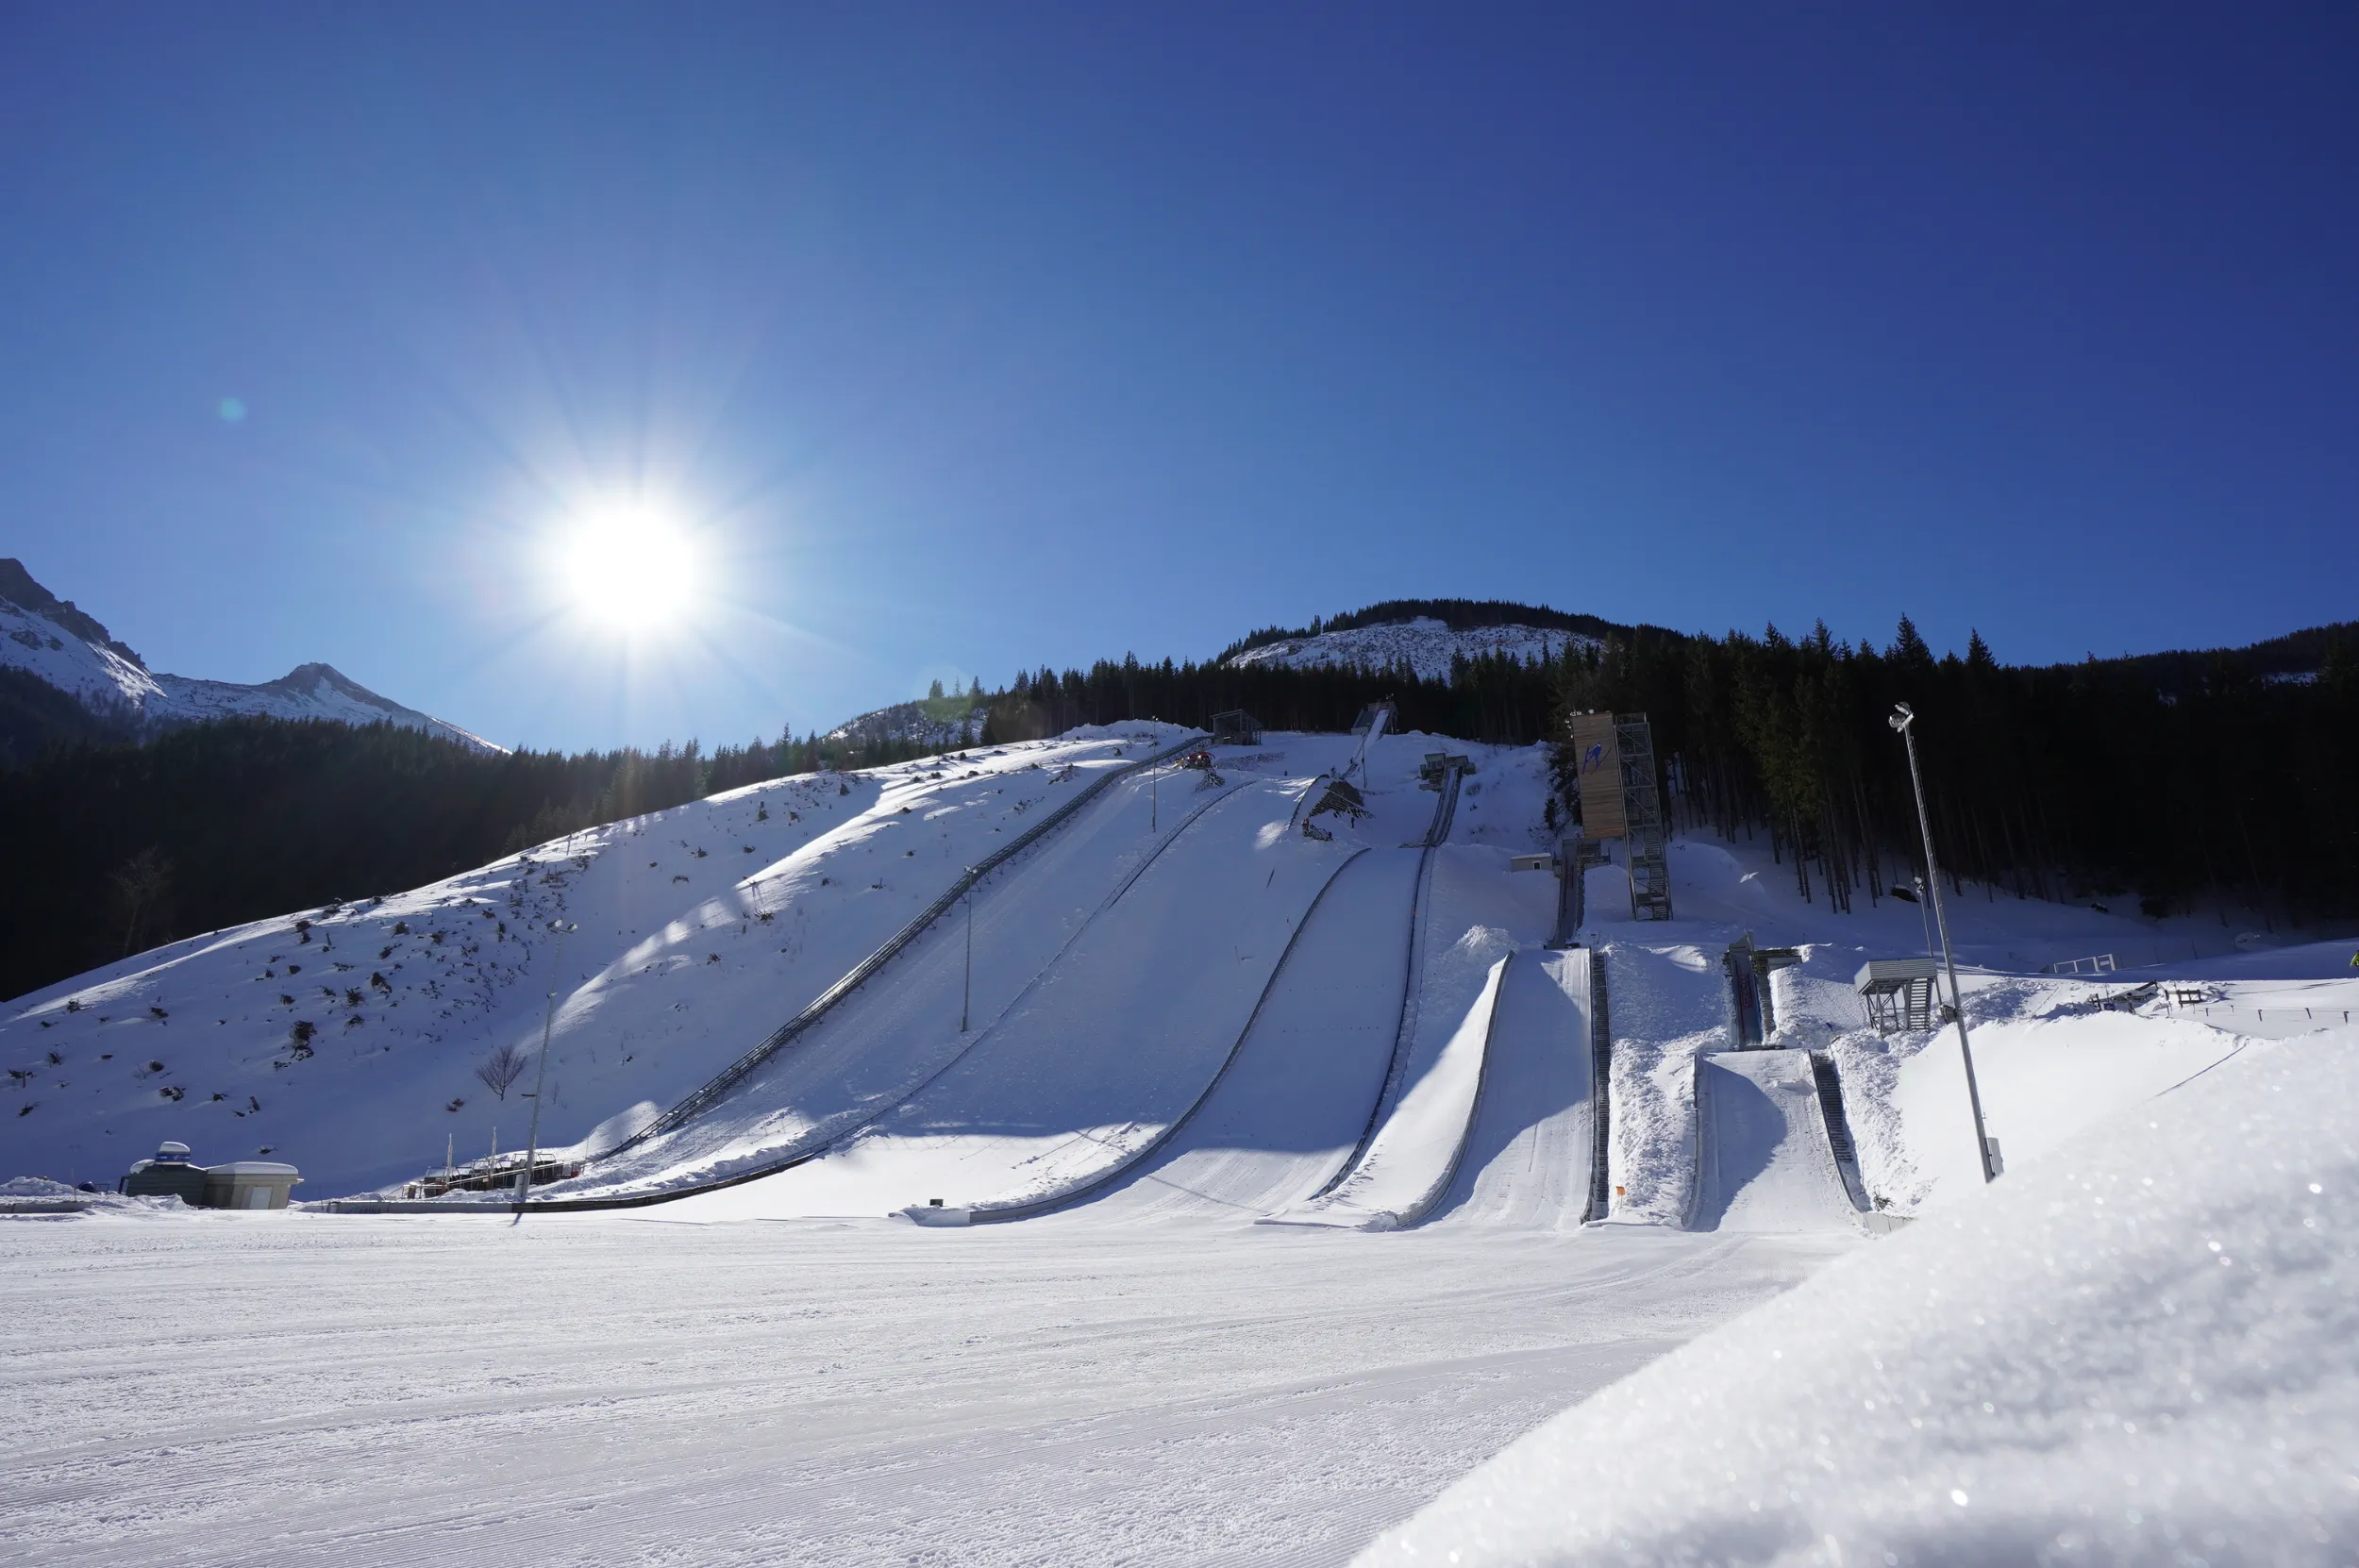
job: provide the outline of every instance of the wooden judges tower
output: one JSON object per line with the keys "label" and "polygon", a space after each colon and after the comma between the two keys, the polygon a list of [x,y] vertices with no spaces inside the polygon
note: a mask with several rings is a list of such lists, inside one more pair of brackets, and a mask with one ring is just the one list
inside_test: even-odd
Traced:
{"label": "wooden judges tower", "polygon": [[1589,712],[1572,716],[1571,737],[1576,751],[1582,835],[1588,841],[1623,840],[1634,920],[1666,920],[1673,918],[1667,865],[1667,827],[1658,781],[1649,721],[1645,713],[1622,714]]}

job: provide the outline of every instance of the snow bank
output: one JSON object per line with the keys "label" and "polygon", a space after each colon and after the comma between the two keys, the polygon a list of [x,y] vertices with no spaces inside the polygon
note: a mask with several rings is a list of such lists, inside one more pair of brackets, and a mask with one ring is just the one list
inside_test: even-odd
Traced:
{"label": "snow bank", "polygon": [[2359,1059],[2339,1047],[2263,1045],[2012,1173],[1983,1194],[1832,1266],[1798,1290],[1686,1346],[1515,1443],[1362,1557],[1361,1562],[1939,1563],[2043,1562],[2342,1564],[2359,1551]]}
{"label": "snow bank", "polygon": [[[1972,1044],[1986,1126],[2011,1165],[2057,1149],[2127,1102],[2149,1099],[2236,1054],[2252,1043],[2196,1021],[2113,1012],[2046,1020],[2006,1019],[1972,1029]],[[1916,1169],[1929,1183],[1924,1201],[1931,1206],[1971,1194],[1982,1185],[1961,1059],[1952,1030],[1899,1064],[1893,1099]]]}
{"label": "snow bank", "polygon": [[[1609,1169],[1611,1219],[1631,1223],[1678,1225],[1692,1205],[1695,1156],[1693,1102],[1694,1062],[1698,1054],[1727,1045],[1725,984],[1715,955],[1692,941],[1654,945],[1618,939],[1600,949],[1608,982],[1608,1020],[1613,1035]],[[1593,873],[1589,893],[1594,899],[1599,876]]]}

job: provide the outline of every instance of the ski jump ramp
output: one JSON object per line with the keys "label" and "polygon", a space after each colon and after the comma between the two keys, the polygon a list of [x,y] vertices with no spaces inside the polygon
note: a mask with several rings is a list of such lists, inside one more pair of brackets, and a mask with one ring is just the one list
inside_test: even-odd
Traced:
{"label": "ski jump ramp", "polygon": [[1128,1222],[1211,1216],[1250,1221],[1315,1191],[1332,1178],[1357,1143],[1385,1079],[1409,978],[1405,959],[1420,859],[1414,851],[1375,848],[1347,865],[1318,905],[1235,1057],[1199,1106],[1155,1154],[1087,1206],[1090,1216]]}
{"label": "ski jump ramp", "polygon": [[1426,1221],[1551,1227],[1580,1223],[1591,1185],[1588,954],[1532,951],[1504,926],[1497,850],[1443,843],[1455,789],[1445,790],[1421,842],[1399,845],[1394,822],[1424,800],[1387,777],[1371,832],[1323,837],[1293,831],[1302,779],[1242,776],[1163,799],[1158,832],[1145,777],[1134,772],[1010,869],[916,923],[875,984],[848,976],[786,1049],[767,1049],[681,1107],[669,1125],[532,1207],[556,1210],[662,1203],[662,1217],[689,1220],[886,1216],[964,1225],[1062,1211],[1113,1224],[1188,1216],[1389,1228]]}
{"label": "ski jump ramp", "polygon": [[1409,1082],[1359,1160],[1331,1187],[1270,1216],[1266,1223],[1382,1230],[1432,1222],[1549,1229],[1579,1226],[1588,1205],[1594,1143],[1588,1019],[1590,953],[1521,950],[1491,962],[1478,993]]}
{"label": "ski jump ramp", "polygon": [[1313,905],[1358,851],[1346,844],[1318,844],[1283,834],[1294,794],[1280,784],[1260,780],[1222,794],[1111,900],[986,1028],[947,1053],[931,1073],[807,1160],[752,1182],[683,1199],[671,1209],[680,1219],[875,1215],[939,1207],[946,1219],[1012,1217],[1085,1193],[1156,1148],[1203,1098],[1231,1059]]}
{"label": "ski jump ramp", "polygon": [[1430,1210],[1429,1224],[1554,1230],[1577,1228],[1588,1215],[1596,1147],[1591,1018],[1590,950],[1518,952],[1503,976],[1487,1056],[1483,1092],[1451,1185]]}
{"label": "ski jump ramp", "polygon": [[1864,1223],[1835,1160],[1809,1052],[1799,1050],[1750,1050],[1704,1054],[1696,1060],[1695,1094],[1698,1160],[1686,1227],[1758,1233],[1859,1232]]}

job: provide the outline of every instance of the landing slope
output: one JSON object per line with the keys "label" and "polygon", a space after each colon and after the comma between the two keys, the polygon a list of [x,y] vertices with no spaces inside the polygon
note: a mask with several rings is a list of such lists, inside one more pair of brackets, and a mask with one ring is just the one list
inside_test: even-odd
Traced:
{"label": "landing slope", "polygon": [[1355,847],[1285,833],[1300,785],[1263,780],[1230,790],[1197,816],[979,1035],[944,1049],[940,1064],[884,1114],[811,1161],[758,1181],[680,1201],[668,1219],[883,1214],[929,1200],[980,1212],[1051,1200],[1104,1178],[1144,1154],[1203,1096],[1229,1060],[1303,916]]}
{"label": "landing slope", "polygon": [[1449,1190],[1428,1223],[1559,1230],[1579,1227],[1587,1209],[1594,1148],[1589,983],[1590,951],[1520,953],[1503,980],[1479,1109]]}
{"label": "landing slope", "polygon": [[1221,1216],[1246,1223],[1300,1199],[1321,1187],[1356,1144],[1380,1090],[1399,1019],[1407,977],[1408,926],[1418,859],[1415,850],[1377,847],[1347,865],[1313,913],[1243,1047],[1210,1096],[1163,1149],[1083,1211],[1094,1218],[1114,1221]]}
{"label": "landing slope", "polygon": [[1857,1231],[1859,1222],[1832,1157],[1808,1053],[1795,1049],[1711,1053],[1697,1059],[1695,1092],[1698,1158],[1689,1228],[1760,1232]]}

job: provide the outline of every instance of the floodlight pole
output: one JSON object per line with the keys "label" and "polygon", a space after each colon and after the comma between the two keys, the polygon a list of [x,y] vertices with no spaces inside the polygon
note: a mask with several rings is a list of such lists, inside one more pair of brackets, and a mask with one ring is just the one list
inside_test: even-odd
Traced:
{"label": "floodlight pole", "polygon": [[1946,921],[1946,909],[1938,888],[1939,878],[1924,791],[1913,737],[1914,712],[1907,704],[1899,704],[1887,723],[1902,735],[1909,761],[1923,842],[1927,879],[1932,893],[1934,915],[1951,994],[1951,1005],[1959,1040],[1981,1169],[1986,1184],[1995,1180],[1989,1140],[1986,1133],[1951,942]]}
{"label": "floodlight pole", "polygon": [[520,1171],[516,1185],[517,1219],[521,1220],[531,1181],[532,1170],[537,1155],[537,1128],[553,1027],[554,1006],[561,981],[561,954],[564,936],[576,927],[570,924],[555,924],[556,940],[551,985],[544,1012],[544,1030],[533,1094],[534,1105],[529,1126],[527,1159]]}

